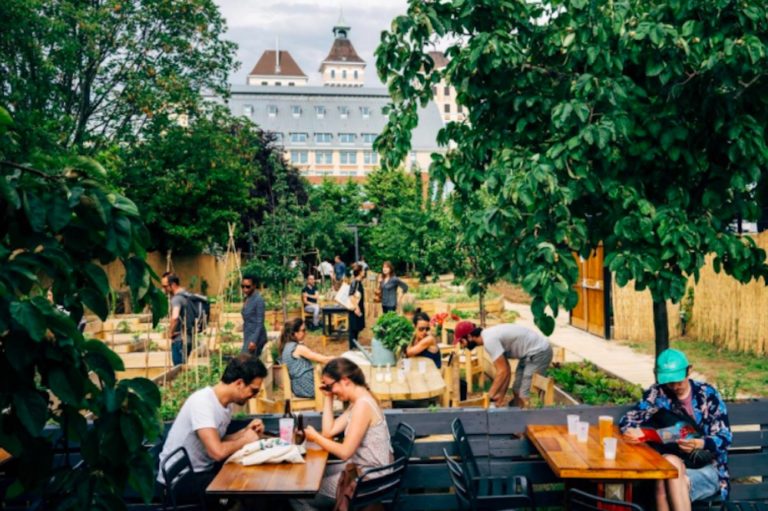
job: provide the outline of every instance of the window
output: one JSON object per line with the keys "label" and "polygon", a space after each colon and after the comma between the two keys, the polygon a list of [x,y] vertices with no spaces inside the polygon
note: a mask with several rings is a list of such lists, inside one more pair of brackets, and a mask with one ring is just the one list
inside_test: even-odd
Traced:
{"label": "window", "polygon": [[361,135],[363,143],[372,144],[377,136],[377,134],[371,133],[362,133]]}
{"label": "window", "polygon": [[432,88],[433,95],[437,95],[437,92],[438,90],[436,85],[433,85]]}
{"label": "window", "polygon": [[378,155],[376,152],[370,151],[365,151],[364,154],[364,164],[369,165],[376,165],[378,162]]}
{"label": "window", "polygon": [[347,77],[347,70],[342,70],[342,79],[346,79]]}
{"label": "window", "polygon": [[330,75],[332,79],[335,79],[335,70],[333,69],[331,69]]}
{"label": "window", "polygon": [[272,118],[276,117],[278,110],[277,106],[275,105],[268,105],[267,108],[268,116]]}
{"label": "window", "polygon": [[446,113],[450,113],[451,110],[450,105],[451,104],[448,103],[444,104],[444,112]]}
{"label": "window", "polygon": [[273,134],[275,142],[278,143],[282,144],[284,139],[284,137],[283,133],[279,132],[274,132],[271,134]]}
{"label": "window", "polygon": [[281,86],[282,84],[281,82],[277,81],[275,83],[276,86]]}
{"label": "window", "polygon": [[355,141],[355,134],[351,133],[339,133],[338,135],[339,141],[340,143],[344,143],[348,144],[356,142]]}
{"label": "window", "polygon": [[349,107],[345,106],[340,106],[339,108],[338,106],[340,116],[341,118],[346,119],[349,115]]}
{"label": "window", "polygon": [[356,69],[354,72],[354,79],[357,80],[358,78],[358,72]]}
{"label": "window", "polygon": [[290,152],[291,163],[296,164],[308,164],[308,151],[294,151],[296,150]]}
{"label": "window", "polygon": [[289,134],[289,139],[291,143],[306,143],[308,139],[308,134],[306,133],[297,132],[293,132]]}
{"label": "window", "polygon": [[458,106],[457,104],[457,112],[460,114],[464,113],[463,112],[463,106],[459,104]]}
{"label": "window", "polygon": [[444,95],[446,96],[450,96],[451,93],[450,86],[445,86],[444,89]]}
{"label": "window", "polygon": [[243,114],[248,117],[251,118],[254,112],[254,107],[251,105],[244,105],[243,110]]}
{"label": "window", "polygon": [[332,134],[330,133],[315,133],[314,135],[315,139],[315,143],[322,144],[328,144],[332,142]]}
{"label": "window", "polygon": [[315,164],[324,165],[331,165],[333,162],[333,151],[321,150],[323,151],[315,151]]}
{"label": "window", "polygon": [[266,81],[262,81],[261,84],[263,86],[267,86],[268,84],[268,82]]}
{"label": "window", "polygon": [[356,155],[358,154],[354,151],[340,151],[340,164],[345,165],[353,165],[357,164]]}
{"label": "window", "polygon": [[361,106],[360,109],[361,117],[365,119],[369,118],[371,114],[371,111],[370,107],[365,106]]}
{"label": "window", "polygon": [[288,86],[295,86],[295,83],[294,82],[290,82],[289,81]]}
{"label": "window", "polygon": [[314,107],[315,112],[316,116],[318,119],[322,119],[325,117],[326,113],[326,109],[323,105],[319,105]]}
{"label": "window", "polygon": [[293,117],[296,118],[300,117],[302,113],[302,110],[300,106],[296,105],[292,105],[291,108],[291,112]]}

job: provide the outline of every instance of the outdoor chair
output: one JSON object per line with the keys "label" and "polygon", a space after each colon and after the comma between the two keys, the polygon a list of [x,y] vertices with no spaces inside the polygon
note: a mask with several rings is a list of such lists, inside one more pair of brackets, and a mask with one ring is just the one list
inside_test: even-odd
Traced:
{"label": "outdoor chair", "polygon": [[535,510],[535,505],[527,478],[520,476],[494,477],[481,477],[469,478],[462,465],[451,457],[447,450],[443,448],[443,452],[460,510],[483,511],[503,510],[525,508]]}
{"label": "outdoor chair", "polygon": [[173,510],[205,510],[205,505],[202,493],[198,493],[198,502],[179,504],[178,500],[177,489],[180,485],[183,479],[192,475],[194,471],[187,451],[184,447],[180,447],[170,453],[163,463],[161,469],[165,483],[164,487],[163,508],[165,510],[169,508]]}
{"label": "outdoor chair", "polygon": [[554,405],[555,390],[554,389],[554,383],[553,379],[534,372],[532,377],[531,392],[537,394],[540,404],[544,406],[550,406]]}
{"label": "outdoor chair", "polygon": [[397,509],[399,492],[408,462],[408,457],[400,457],[391,464],[366,470],[357,478],[355,489],[349,507],[350,511],[361,509],[374,504],[382,504],[388,509]]}
{"label": "outdoor chair", "polygon": [[403,457],[409,460],[415,443],[415,429],[406,423],[400,422],[391,438],[391,444],[395,459]]}
{"label": "outdoor chair", "polygon": [[451,356],[445,360],[441,369],[441,373],[446,384],[446,393],[443,397],[442,402],[443,406],[449,406],[446,401],[450,401],[450,406],[456,407],[481,407],[487,409],[489,405],[490,400],[487,392],[482,393],[479,397],[461,399],[461,385],[467,383],[461,381],[460,376],[461,370],[459,360],[459,352],[457,347]]}
{"label": "outdoor chair", "polygon": [[638,505],[623,501],[604,498],[593,495],[577,489],[570,489],[567,494],[567,508],[570,511],[596,511],[606,509],[610,509],[614,511],[644,511],[642,507]]}
{"label": "outdoor chair", "polygon": [[725,501],[722,506],[723,511],[768,511],[768,501]]}
{"label": "outdoor chair", "polygon": [[281,364],[281,377],[284,395],[282,401],[290,399],[291,403],[291,409],[294,411],[303,411],[307,410],[322,411],[323,400],[320,388],[321,374],[322,368],[320,364],[314,364],[313,370],[314,374],[314,384],[315,398],[310,398],[298,397],[293,394],[289,376],[288,369],[286,364]]}

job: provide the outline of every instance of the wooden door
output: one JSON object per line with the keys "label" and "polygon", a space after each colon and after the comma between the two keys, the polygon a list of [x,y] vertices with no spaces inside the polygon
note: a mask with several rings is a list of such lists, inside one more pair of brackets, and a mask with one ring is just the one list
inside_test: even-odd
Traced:
{"label": "wooden door", "polygon": [[606,337],[606,290],[603,247],[599,246],[586,260],[576,255],[579,268],[579,279],[575,287],[580,299],[576,306],[571,312],[571,325],[602,337]]}

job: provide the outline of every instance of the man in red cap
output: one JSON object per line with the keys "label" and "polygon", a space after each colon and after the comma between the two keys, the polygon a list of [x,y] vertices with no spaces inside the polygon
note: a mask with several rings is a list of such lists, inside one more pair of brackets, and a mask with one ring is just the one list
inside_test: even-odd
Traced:
{"label": "man in red cap", "polygon": [[489,355],[497,372],[489,391],[489,397],[498,407],[503,405],[511,378],[511,372],[507,358],[519,359],[512,388],[513,396],[510,406],[528,407],[532,378],[534,373],[545,374],[553,358],[552,348],[547,338],[535,331],[518,325],[504,324],[483,329],[468,321],[461,321],[456,326],[454,333],[454,340],[470,351],[480,344]]}

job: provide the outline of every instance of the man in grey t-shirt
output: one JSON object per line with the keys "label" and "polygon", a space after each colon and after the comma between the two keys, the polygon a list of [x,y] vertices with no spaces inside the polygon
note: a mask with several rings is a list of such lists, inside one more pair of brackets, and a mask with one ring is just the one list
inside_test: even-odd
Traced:
{"label": "man in grey t-shirt", "polygon": [[456,326],[454,333],[455,342],[460,342],[463,348],[471,350],[478,345],[482,345],[490,357],[496,370],[496,375],[489,391],[489,397],[498,406],[502,406],[511,378],[511,372],[507,358],[519,359],[512,388],[513,398],[509,405],[524,407],[528,406],[532,378],[534,373],[545,374],[553,358],[553,350],[548,340],[541,334],[525,327],[511,324],[503,324],[483,329],[468,321],[461,321]]}
{"label": "man in grey t-shirt", "polygon": [[172,361],[174,366],[184,363],[189,355],[193,346],[194,336],[194,320],[189,310],[187,295],[185,289],[180,286],[180,278],[172,272],[165,272],[161,279],[161,285],[163,289],[170,297],[170,316],[169,335],[171,343]]}

